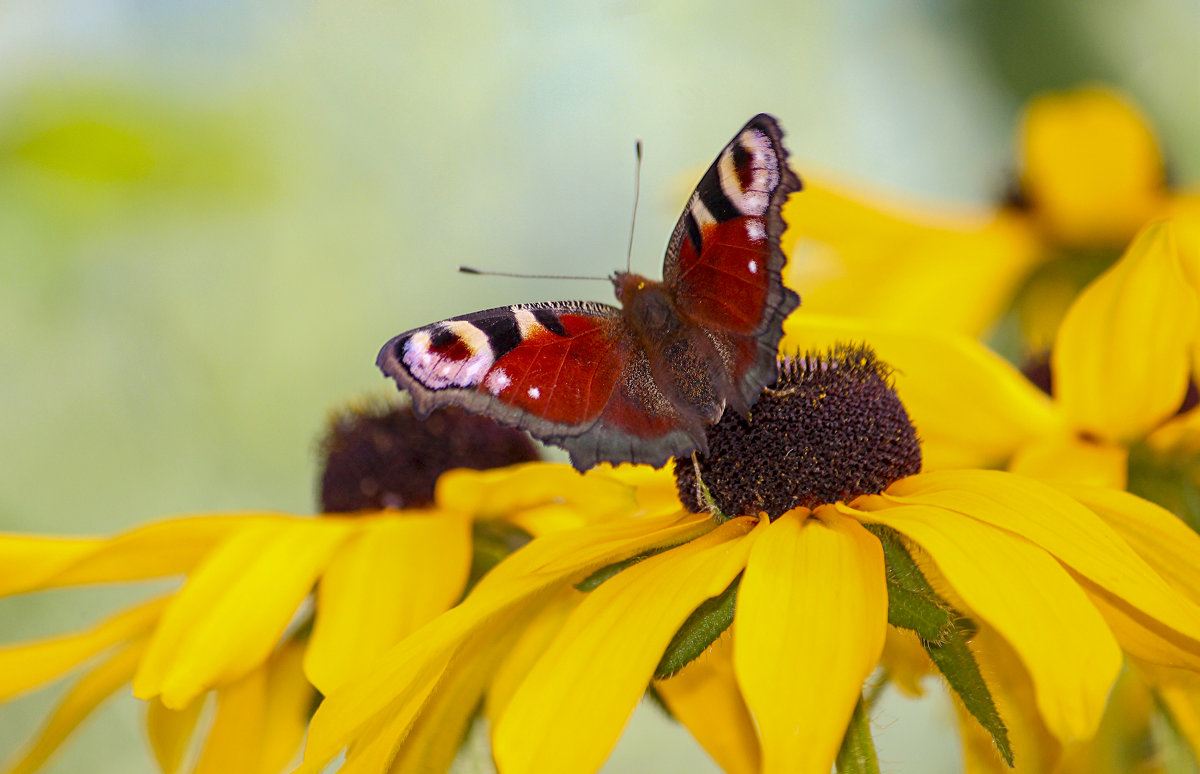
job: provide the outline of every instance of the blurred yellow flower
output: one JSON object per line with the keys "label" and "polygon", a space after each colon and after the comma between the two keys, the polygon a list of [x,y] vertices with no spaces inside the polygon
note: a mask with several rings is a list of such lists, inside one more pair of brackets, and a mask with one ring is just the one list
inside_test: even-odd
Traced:
{"label": "blurred yellow flower", "polygon": [[870,340],[884,358],[896,366],[897,389],[922,431],[927,467],[1000,466],[1040,478],[1125,488],[1130,445],[1145,442],[1161,449],[1200,450],[1200,410],[1185,401],[1194,367],[1200,320],[1200,293],[1189,279],[1200,274],[1183,262],[1174,222],[1158,222],[1145,227],[1119,261],[1078,295],[1059,328],[1049,364],[1050,394],[981,345],[962,336],[898,324],[853,318],[794,315],[785,324],[784,350],[820,347],[848,337]]}
{"label": "blurred yellow flower", "polygon": [[973,334],[983,332],[1015,304],[1029,352],[1048,346],[1065,308],[1080,287],[1110,265],[1139,228],[1154,218],[1171,217],[1184,224],[1189,236],[1181,240],[1184,251],[1200,250],[1200,193],[1167,189],[1160,150],[1145,118],[1122,95],[1103,87],[1085,87],[1071,92],[1043,95],[1029,102],[1018,129],[1019,191],[1015,201],[972,211],[943,206],[896,205],[879,196],[848,193],[848,186],[817,182],[786,208],[789,284],[799,291],[809,312],[858,315]]}

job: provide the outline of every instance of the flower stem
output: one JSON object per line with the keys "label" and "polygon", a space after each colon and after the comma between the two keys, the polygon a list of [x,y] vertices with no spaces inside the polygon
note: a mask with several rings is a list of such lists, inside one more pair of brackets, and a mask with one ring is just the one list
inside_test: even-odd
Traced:
{"label": "flower stem", "polygon": [[856,704],[836,759],[836,771],[840,774],[878,774],[880,772],[864,703],[861,697]]}

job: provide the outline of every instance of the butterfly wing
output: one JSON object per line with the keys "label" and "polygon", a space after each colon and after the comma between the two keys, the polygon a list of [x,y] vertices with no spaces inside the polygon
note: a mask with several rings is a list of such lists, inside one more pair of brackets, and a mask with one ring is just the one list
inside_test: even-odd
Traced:
{"label": "butterfly wing", "polygon": [[763,386],[774,378],[776,357],[784,318],[799,306],[799,297],[782,283],[782,272],[786,259],[779,242],[785,226],[780,211],[789,194],[802,189],[800,179],[788,168],[780,127],[770,115],[759,114],[743,127],[707,170],[685,208],[670,239],[664,265],[664,283],[672,289],[678,309],[714,337],[731,356],[731,378],[748,406],[755,402]]}
{"label": "butterfly wing", "polygon": [[565,302],[518,305],[493,309],[449,319],[403,333],[389,341],[379,353],[377,365],[411,395],[417,411],[424,415],[439,406],[452,404],[526,430],[539,439],[565,448],[580,471],[601,461],[661,464],[690,438],[673,406],[657,391],[644,349],[637,344],[616,307],[590,302]]}

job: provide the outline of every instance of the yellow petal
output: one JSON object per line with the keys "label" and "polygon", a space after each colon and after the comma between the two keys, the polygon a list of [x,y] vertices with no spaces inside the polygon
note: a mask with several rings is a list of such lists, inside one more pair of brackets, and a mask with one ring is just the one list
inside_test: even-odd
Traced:
{"label": "yellow petal", "polygon": [[557,532],[539,538],[513,554],[488,573],[462,603],[434,619],[382,656],[366,677],[348,682],[323,701],[312,720],[303,762],[296,772],[320,772],[326,762],[367,730],[381,727],[384,718],[399,737],[414,723],[452,659],[478,634],[486,634],[488,625],[504,625],[545,601],[565,584],[607,564],[642,553],[649,548],[689,540],[711,529],[712,521],[704,515],[675,515],[617,520],[587,528]]}
{"label": "yellow petal", "polygon": [[298,757],[317,695],[303,673],[304,639],[294,638],[283,644],[267,663],[266,708],[260,745],[259,774],[276,774],[287,769]]}
{"label": "yellow petal", "polygon": [[235,681],[260,665],[274,648],[289,621],[338,546],[353,532],[352,522],[328,519],[296,519],[254,524],[230,537],[195,571],[165,611],[134,682],[134,695],[147,699],[161,694],[164,705],[180,709],[205,690]]}
{"label": "yellow petal", "polygon": [[776,520],[754,546],[741,586],[734,623],[733,662],[739,684],[758,727],[763,753],[762,774],[781,772],[827,774],[831,769],[863,683],[878,662],[884,644],[887,615],[887,597],[882,550],[878,541],[856,522],[831,511],[806,519],[803,511],[793,511]]}
{"label": "yellow petal", "polygon": [[414,720],[404,712],[380,716],[366,726],[363,731],[347,748],[345,764],[338,770],[343,774],[375,774],[386,771],[390,774],[422,773],[446,771],[466,733],[466,724],[472,712],[478,705],[489,674],[522,630],[529,610],[494,617],[463,642],[455,658],[456,667],[452,678],[439,681]]}
{"label": "yellow petal", "polygon": [[43,725],[36,738],[20,758],[8,765],[5,770],[9,774],[29,774],[39,768],[57,749],[71,732],[105,699],[129,681],[145,649],[145,639],[140,639],[133,642],[96,666],[77,681],[56,706],[52,713]]}
{"label": "yellow petal", "polygon": [[913,208],[909,203],[898,204],[871,193],[847,193],[848,188],[806,178],[806,191],[785,204],[784,250],[789,256],[785,281],[801,295],[804,309],[819,314],[852,314],[927,328],[954,331],[974,336],[983,331],[1004,310],[1019,282],[1038,258],[1040,250],[1035,233],[1023,219],[987,210],[964,212],[948,206]]}
{"label": "yellow petal", "polygon": [[466,734],[469,723],[479,705],[483,691],[520,630],[510,627],[507,631],[497,632],[497,637],[471,659],[463,659],[461,668],[456,671],[454,679],[439,687],[406,739],[399,748],[387,774],[424,774],[448,771]]}
{"label": "yellow petal", "polygon": [[[1039,546],[1073,570],[1121,600],[1144,617],[1178,633],[1200,655],[1200,608],[1172,589],[1113,529],[1086,507],[1052,487],[1031,479],[996,471],[947,471],[919,475],[894,483],[884,497],[894,502],[931,504],[1012,532]],[[1093,490],[1093,498],[1108,496],[1099,490]],[[1115,502],[1129,502],[1114,492]]]}
{"label": "yellow petal", "polygon": [[263,666],[217,691],[216,713],[201,750],[194,774],[225,774],[230,771],[251,774],[279,774],[296,757],[305,733],[315,694],[303,676],[302,663],[304,640],[292,639],[282,645]]}
{"label": "yellow petal", "polygon": [[248,513],[235,515],[200,515],[154,522],[104,540],[93,538],[33,538],[22,536],[0,536],[0,565],[6,568],[0,575],[0,596],[54,587],[148,579],[187,573],[216,545],[233,532],[257,522],[276,522],[290,517],[274,514]]}
{"label": "yellow petal", "polygon": [[255,774],[258,770],[258,758],[266,710],[266,674],[264,669],[255,669],[243,677],[217,691],[217,707],[212,726],[203,745],[193,774]]}
{"label": "yellow petal", "polygon": [[500,518],[519,520],[522,512],[551,504],[563,504],[575,510],[575,526],[615,516],[627,516],[638,509],[634,488],[597,470],[581,474],[568,465],[537,462],[486,471],[477,471],[461,469],[444,473],[437,481],[435,499],[441,508],[472,515],[477,519]]}
{"label": "yellow petal", "polygon": [[201,713],[206,703],[207,696],[200,696],[181,710],[173,710],[166,707],[156,698],[148,703],[146,719],[146,730],[151,749],[161,771],[165,774],[174,774],[179,770],[188,751]]}
{"label": "yellow petal", "polygon": [[975,341],[965,337],[881,322],[870,322],[852,318],[821,317],[806,311],[792,315],[785,323],[785,335],[780,347],[782,353],[824,350],[836,342],[867,341],[883,361],[893,367],[896,389],[921,437],[926,470],[1000,463],[1022,444],[1055,430],[1062,425],[1048,398],[1011,365]]}
{"label": "yellow petal", "polygon": [[656,681],[654,685],[673,716],[689,730],[701,745],[727,774],[758,774],[761,764],[761,753],[753,719],[743,699],[735,677],[732,659],[732,635],[727,632],[717,639],[706,652],[669,679]]}
{"label": "yellow petal", "polygon": [[1088,594],[1093,604],[1103,617],[1123,651],[1134,657],[1150,663],[1196,670],[1200,670],[1200,659],[1197,655],[1196,643],[1181,636],[1159,622],[1133,611],[1128,605],[1084,578],[1080,580],[1081,585]]}
{"label": "yellow petal", "polygon": [[638,505],[642,513],[653,515],[677,510],[679,506],[679,497],[675,479],[671,466],[656,469],[646,465],[623,464],[615,467],[603,463],[597,469],[606,475],[635,488]]}
{"label": "yellow petal", "polygon": [[1164,176],[1160,152],[1147,121],[1134,106],[1118,94],[1105,88],[1090,87],[1063,93],[1045,95],[1030,101],[1021,129],[1023,186],[1041,223],[1057,240],[1073,244],[1120,244],[1150,216],[1163,199]]}
{"label": "yellow petal", "polygon": [[979,617],[996,628],[1020,656],[1036,686],[1037,705],[1048,727],[1061,741],[1090,737],[1100,721],[1108,692],[1121,666],[1121,653],[1103,618],[1077,583],[1051,555],[1022,537],[941,508],[923,505],[899,505],[861,514],[900,531],[926,550],[955,591]]}
{"label": "yellow petal", "polygon": [[1174,514],[1155,504],[1129,493],[1079,486],[1061,486],[1067,494],[1087,507],[1098,516],[1114,531],[1171,586],[1200,605],[1200,537]]}
{"label": "yellow petal", "polygon": [[1059,434],[1034,440],[1017,451],[1008,466],[1009,471],[1044,481],[1070,483],[1124,489],[1127,483],[1128,465],[1128,449],[1122,445],[1084,439],[1074,434]]}
{"label": "yellow petal", "polygon": [[579,605],[508,704],[494,732],[493,751],[499,770],[505,774],[596,771],[610,753],[669,642],[686,618],[704,601],[723,592],[743,568],[753,539],[748,536],[755,520],[735,519],[684,545],[642,561],[605,582]]}
{"label": "yellow petal", "polygon": [[366,520],[361,531],[339,550],[323,574],[318,590],[315,622],[305,658],[305,670],[313,684],[327,696],[347,678],[362,671],[397,642],[461,598],[471,565],[471,526],[466,516],[443,513],[383,516]]}
{"label": "yellow petal", "polygon": [[1121,260],[1081,292],[1060,327],[1052,357],[1056,400],[1076,428],[1097,438],[1124,441],[1140,438],[1177,411],[1183,399],[1190,374],[1190,356],[1199,312],[1196,291],[1185,281],[1171,225],[1155,222],[1140,233]]}
{"label": "yellow petal", "polygon": [[520,635],[499,665],[487,690],[485,710],[489,722],[494,729],[498,723],[500,717],[520,685],[565,624],[568,617],[587,596],[573,587],[565,587],[522,627]]}
{"label": "yellow petal", "polygon": [[123,611],[82,632],[25,643],[0,648],[0,701],[4,701],[57,677],[108,647],[144,635],[153,626],[166,603],[166,599],[157,599]]}
{"label": "yellow petal", "polygon": [[0,566],[3,570],[0,574],[0,597],[46,587],[48,579],[96,551],[104,542],[99,538],[63,538],[21,535],[17,534],[0,534]]}

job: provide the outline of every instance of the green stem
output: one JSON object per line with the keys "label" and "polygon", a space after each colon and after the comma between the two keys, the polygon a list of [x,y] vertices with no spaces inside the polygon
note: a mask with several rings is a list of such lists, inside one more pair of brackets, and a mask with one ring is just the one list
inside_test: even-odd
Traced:
{"label": "green stem", "polygon": [[840,774],[880,774],[879,766],[870,730],[864,702],[860,697],[854,709],[841,746],[836,759],[836,771]]}

